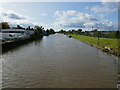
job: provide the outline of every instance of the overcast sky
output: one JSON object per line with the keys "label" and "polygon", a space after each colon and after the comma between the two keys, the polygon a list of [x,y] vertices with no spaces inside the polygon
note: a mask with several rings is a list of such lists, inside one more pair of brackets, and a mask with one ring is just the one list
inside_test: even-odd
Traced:
{"label": "overcast sky", "polygon": [[73,29],[84,28],[84,30],[91,30],[91,27],[98,28],[106,30],[117,30],[118,22],[118,11],[117,4],[119,3],[111,2],[112,3],[108,2],[7,2],[5,3],[0,3],[0,22],[4,21],[8,22],[11,26],[15,26],[18,24],[25,27],[29,26],[34,27],[35,25],[39,25],[45,27],[45,29],[49,28],[53,28],[54,29],[57,31],[61,29],[67,29],[65,30]]}

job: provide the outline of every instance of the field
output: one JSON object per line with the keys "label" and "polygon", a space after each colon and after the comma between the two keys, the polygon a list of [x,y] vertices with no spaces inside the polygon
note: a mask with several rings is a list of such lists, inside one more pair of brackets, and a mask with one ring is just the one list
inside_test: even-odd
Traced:
{"label": "field", "polygon": [[71,34],[72,37],[76,39],[80,40],[91,45],[101,48],[107,47],[111,47],[114,51],[114,54],[116,51],[118,55],[118,52],[120,55],[120,40],[116,39],[106,38],[99,38],[99,39],[98,41],[98,37],[91,37],[87,36],[77,35]]}

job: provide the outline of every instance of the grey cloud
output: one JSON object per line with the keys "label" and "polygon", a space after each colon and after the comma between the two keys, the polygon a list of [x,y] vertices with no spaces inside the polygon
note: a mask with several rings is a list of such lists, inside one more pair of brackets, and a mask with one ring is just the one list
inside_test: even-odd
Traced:
{"label": "grey cloud", "polygon": [[11,19],[27,19],[23,16],[21,16],[17,14],[13,13],[3,13],[3,17],[4,16]]}

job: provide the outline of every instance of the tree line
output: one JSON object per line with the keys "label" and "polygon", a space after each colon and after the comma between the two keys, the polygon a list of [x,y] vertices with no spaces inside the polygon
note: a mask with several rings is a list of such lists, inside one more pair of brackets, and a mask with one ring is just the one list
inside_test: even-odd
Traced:
{"label": "tree line", "polygon": [[0,25],[0,30],[3,29],[11,29],[9,28],[16,29],[23,29],[30,30],[34,30],[34,35],[37,35],[35,36],[40,35],[47,35],[47,36],[51,34],[55,34],[55,33],[54,29],[50,28],[51,29],[44,30],[44,27],[42,26],[36,26],[33,28],[32,29],[29,25],[27,28],[20,26],[22,25],[18,25],[15,27],[10,27],[10,25],[6,22],[1,22]]}
{"label": "tree line", "polygon": [[68,34],[82,35],[87,36],[96,37],[109,38],[120,38],[120,31],[119,30],[115,31],[99,31],[96,29],[95,29],[91,31],[83,31],[82,29],[74,30],[75,29],[67,31],[65,30],[60,30],[59,33]]}

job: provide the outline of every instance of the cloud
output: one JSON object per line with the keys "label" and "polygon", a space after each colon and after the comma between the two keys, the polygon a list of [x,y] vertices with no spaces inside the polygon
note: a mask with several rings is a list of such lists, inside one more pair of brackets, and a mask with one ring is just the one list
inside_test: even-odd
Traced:
{"label": "cloud", "polygon": [[5,10],[2,8],[0,8],[1,12],[0,11],[0,16],[2,21],[7,22],[12,26],[21,25],[25,27],[32,26],[36,25],[32,22],[32,20],[34,18],[31,18],[25,15],[15,12],[11,10]]}
{"label": "cloud", "polygon": [[110,13],[118,11],[117,10],[117,8],[110,8],[107,6],[95,6],[91,8],[91,12],[92,11],[96,13],[107,13],[105,12]]}
{"label": "cloud", "polygon": [[1,8],[1,13],[0,11],[1,18],[2,18],[5,19],[3,18],[14,19],[29,19],[29,17],[15,12],[11,10],[5,10]]}
{"label": "cloud", "polygon": [[116,24],[116,27],[111,21],[107,20],[103,20],[103,21],[92,22],[88,22],[84,24],[86,28],[92,29],[91,28],[91,27],[101,30],[117,30],[118,29]]}
{"label": "cloud", "polygon": [[70,10],[66,11],[56,11],[55,14],[56,20],[54,24],[56,26],[66,28],[89,28],[90,29],[93,25],[94,28],[98,28],[99,27],[103,29],[111,29],[109,28],[113,29],[114,27],[113,23],[111,21],[107,20],[105,20],[101,21],[97,19],[91,15],[86,13],[74,11],[75,10]]}
{"label": "cloud", "polygon": [[[42,26],[46,29],[48,28],[52,28],[54,26],[52,24],[48,24],[50,25],[43,23],[39,22],[39,23],[34,21],[34,18],[30,17],[27,16],[20,13],[18,13],[12,10],[6,10],[2,8],[0,8],[0,21],[7,22],[8,22],[10,26],[14,27],[18,25],[20,25],[24,27],[28,27],[29,26],[33,27],[37,25]],[[46,16],[46,13],[42,13],[41,15]]]}
{"label": "cloud", "polygon": [[116,2],[104,2],[108,0],[102,0],[102,4],[101,5],[97,5],[92,7],[86,7],[86,9],[91,11],[97,14],[99,14],[97,15],[101,18],[104,18],[105,17],[111,13],[117,12],[118,11],[117,4]]}
{"label": "cloud", "polygon": [[[50,28],[56,29],[59,30],[62,28],[62,29],[67,28],[71,29],[72,28],[89,28],[90,31],[92,25],[93,26],[95,27],[93,28],[98,28],[96,27],[100,26],[105,29],[107,29],[111,28],[111,29],[115,28],[112,22],[107,20],[101,21],[96,18],[93,16],[87,13],[79,12],[74,10],[62,11],[57,11],[53,14],[55,14],[55,22],[51,23],[52,24],[38,23],[34,22],[33,18],[27,16],[13,11],[11,10],[5,10],[2,8],[0,8],[0,20],[7,22],[12,26],[21,25],[24,27],[28,27],[29,26],[34,27],[35,25],[39,25],[44,27],[45,29]],[[47,14],[43,14],[44,17]]]}
{"label": "cloud", "polygon": [[[54,25],[50,24],[49,25],[44,23],[39,22],[39,23],[34,21],[34,18],[29,17],[25,15],[15,12],[11,10],[6,10],[2,8],[0,8],[0,20],[6,22],[8,22],[10,26],[14,27],[18,25],[20,25],[24,27],[28,27],[29,26],[33,27],[37,25],[42,26],[46,29],[48,28],[52,28],[52,26]],[[45,16],[47,14],[44,13],[41,15]]]}
{"label": "cloud", "polygon": [[12,12],[13,13],[8,13],[4,12],[3,15],[3,17],[5,17],[13,19],[24,19],[27,18],[23,16]]}
{"label": "cloud", "polygon": [[74,27],[78,28],[77,27],[81,28],[85,27],[82,25],[87,21],[96,21],[98,20],[93,17],[93,16],[86,13],[74,11],[75,10],[69,10],[67,11],[57,11],[55,12],[56,20],[55,25],[59,25],[63,27]]}

